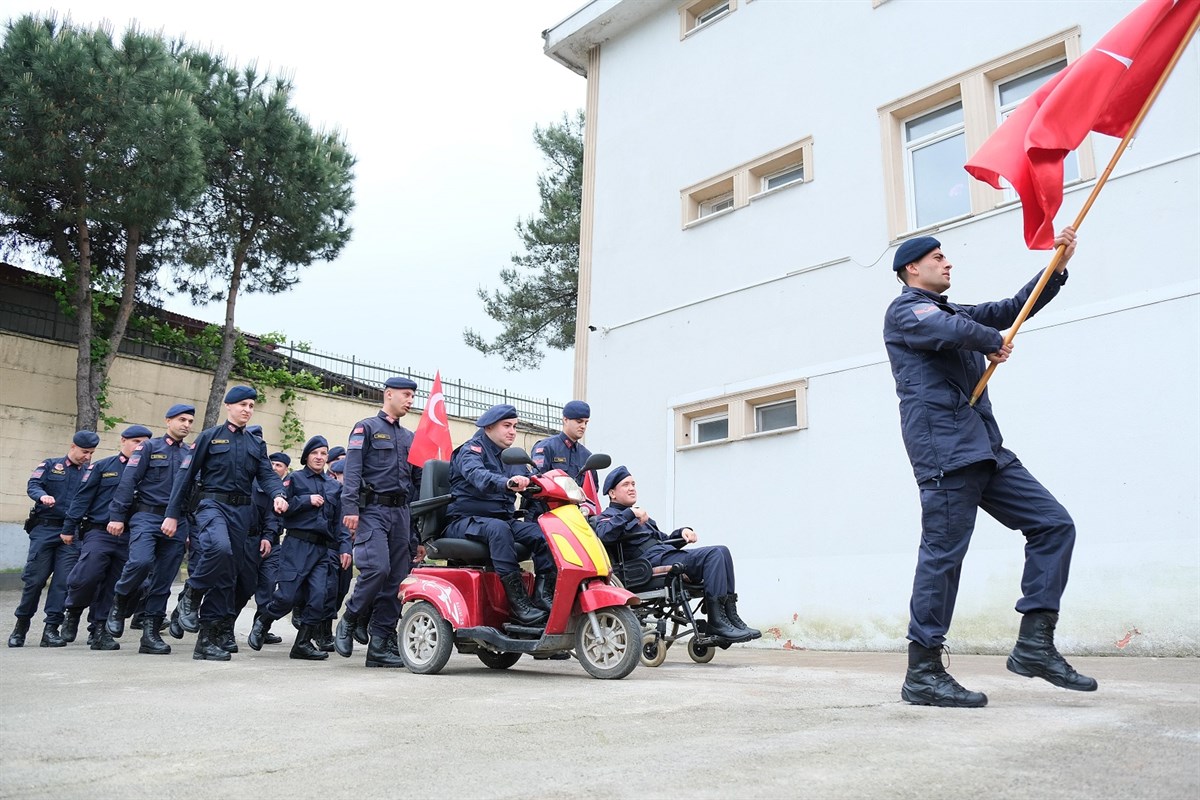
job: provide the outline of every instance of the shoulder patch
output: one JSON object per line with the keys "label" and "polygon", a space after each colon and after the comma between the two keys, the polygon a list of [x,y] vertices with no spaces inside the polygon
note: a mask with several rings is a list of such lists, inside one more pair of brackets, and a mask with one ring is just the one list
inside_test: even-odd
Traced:
{"label": "shoulder patch", "polygon": [[181,469],[186,469],[189,467],[192,460],[192,454],[190,453],[185,456],[185,457],[181,464]]}
{"label": "shoulder patch", "polygon": [[360,434],[364,433],[364,426],[358,425],[352,430],[352,434]]}
{"label": "shoulder patch", "polygon": [[136,453],[129,458],[128,466],[136,466],[140,461],[140,456]]}
{"label": "shoulder patch", "polygon": [[931,303],[914,307],[912,310],[913,314],[919,318],[939,310],[937,306]]}
{"label": "shoulder patch", "polygon": [[44,465],[39,464],[37,468],[36,467],[31,476],[32,479],[40,478],[44,473]]}
{"label": "shoulder patch", "polygon": [[543,452],[545,448],[543,447],[535,447],[533,451],[533,453],[541,453]]}
{"label": "shoulder patch", "polygon": [[347,450],[361,450],[364,443],[364,439],[361,435],[356,437],[352,436],[348,441]]}
{"label": "shoulder patch", "polygon": [[283,485],[286,487],[290,486],[290,482],[291,484],[290,478],[289,478],[282,481]]}
{"label": "shoulder patch", "polygon": [[470,448],[471,451],[477,453],[482,453],[482,447],[478,445],[471,445]]}

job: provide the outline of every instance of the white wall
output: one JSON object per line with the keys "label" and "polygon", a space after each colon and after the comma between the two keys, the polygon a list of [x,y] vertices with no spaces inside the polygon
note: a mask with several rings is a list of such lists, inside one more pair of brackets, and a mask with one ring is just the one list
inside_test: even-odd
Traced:
{"label": "white wall", "polygon": [[[885,215],[878,107],[1076,24],[1086,49],[1135,6],[1133,2],[1042,2],[1015,16],[1012,3],[788,3],[757,0],[681,43],[674,9],[651,17],[601,50],[593,272],[587,396],[595,411],[587,443],[635,471],[644,503],[663,525],[693,524],[704,541],[730,543],[737,560],[743,617],[771,631],[764,642],[807,647],[901,647],[919,531],[918,498],[900,439],[896,399],[880,336],[884,309],[896,292]],[[1194,653],[1200,642],[1200,444],[1196,410],[1200,387],[1200,48],[1194,43],[1085,223],[1069,283],[1052,305],[1023,328],[1013,360],[998,371],[990,391],[1007,442],[1071,511],[1080,527],[1071,581],[1064,602],[1059,641],[1079,652]],[[809,378],[807,431],[676,452],[671,431],[673,405],[797,377]],[[951,643],[959,649],[1004,650],[1016,631],[1022,539],[982,515],[965,569]],[[936,233],[955,264],[953,299],[968,303],[1010,295],[1045,265],[1049,256],[1023,248],[1019,207],[1010,207]],[[807,135],[813,135],[815,179],[685,231],[680,228],[679,190]],[[1058,222],[1072,220],[1092,186],[1069,190]],[[1107,163],[1117,141],[1093,135],[1098,171]],[[789,272],[837,259],[849,260],[789,278]],[[1126,648],[1113,645],[1136,629]]]}

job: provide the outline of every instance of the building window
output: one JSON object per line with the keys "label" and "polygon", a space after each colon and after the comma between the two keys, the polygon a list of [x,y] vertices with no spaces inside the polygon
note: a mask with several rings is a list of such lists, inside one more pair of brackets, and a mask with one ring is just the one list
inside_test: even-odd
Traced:
{"label": "building window", "polygon": [[728,394],[676,408],[676,447],[682,449],[697,446],[711,446],[763,436],[773,436],[807,428],[805,405],[807,385],[805,379]]}
{"label": "building window", "polygon": [[[969,177],[962,167],[1020,102],[1080,54],[1080,30],[1075,27],[998,58],[879,109],[884,155],[889,237],[895,241],[918,231],[1018,201],[1013,191],[998,191]],[[1065,183],[1096,177],[1089,137],[1065,164]]]}
{"label": "building window", "polygon": [[680,36],[682,40],[690,34],[715,22],[726,17],[737,9],[737,0],[691,0],[691,2],[685,2],[679,9],[681,28]]}
{"label": "building window", "polygon": [[813,177],[813,138],[807,137],[739,165],[707,180],[681,190],[681,196],[684,228],[722,212],[743,208],[759,197],[811,181]]}

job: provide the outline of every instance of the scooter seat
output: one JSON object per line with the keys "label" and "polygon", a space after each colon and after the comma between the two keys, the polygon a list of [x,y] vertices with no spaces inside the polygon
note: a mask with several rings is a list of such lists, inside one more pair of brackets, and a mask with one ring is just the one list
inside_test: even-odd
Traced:
{"label": "scooter seat", "polygon": [[[455,564],[491,566],[490,552],[486,543],[473,539],[444,537],[425,542],[427,558],[443,560]],[[515,543],[516,560],[521,561],[529,559],[531,555],[529,548],[521,543]]]}

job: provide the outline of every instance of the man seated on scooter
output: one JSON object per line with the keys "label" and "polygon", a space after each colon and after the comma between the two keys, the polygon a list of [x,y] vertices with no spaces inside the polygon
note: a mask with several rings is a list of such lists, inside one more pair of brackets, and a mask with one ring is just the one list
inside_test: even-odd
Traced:
{"label": "man seated on scooter", "polygon": [[[680,564],[686,577],[704,582],[704,603],[710,634],[732,642],[743,642],[761,637],[761,632],[746,625],[737,612],[733,561],[729,549],[721,545],[700,547],[689,550],[681,549],[686,545],[698,541],[698,535],[689,527],[680,528],[668,535],[659,530],[656,523],[638,503],[636,483],[626,466],[617,466],[606,478],[603,488],[610,504],[598,515],[589,520],[599,537],[610,547],[615,548],[621,542],[626,553],[635,553],[635,557],[647,559],[652,566]],[[679,544],[673,545],[665,543],[671,539],[683,539]]]}
{"label": "man seated on scooter", "polygon": [[[530,483],[528,466],[502,464],[500,453],[515,442],[518,414],[513,405],[501,404],[489,409],[476,420],[477,434],[454,450],[450,463],[449,480],[452,499],[447,509],[448,522],[443,537],[473,539],[486,542],[494,568],[504,587],[514,621],[522,625],[542,625],[547,619],[557,575],[554,563],[539,524],[517,519],[514,494],[527,488]],[[531,552],[537,577],[532,601],[525,589],[515,550],[516,541],[526,545]]]}

